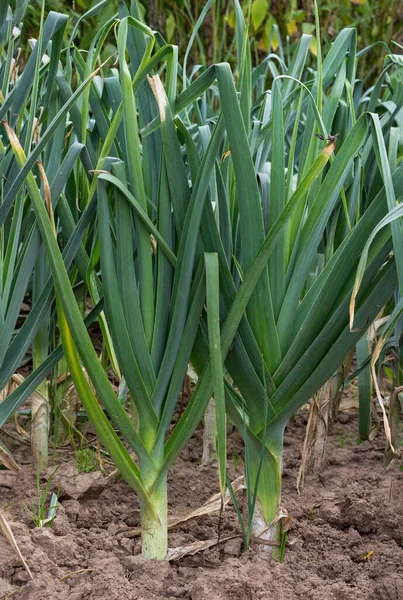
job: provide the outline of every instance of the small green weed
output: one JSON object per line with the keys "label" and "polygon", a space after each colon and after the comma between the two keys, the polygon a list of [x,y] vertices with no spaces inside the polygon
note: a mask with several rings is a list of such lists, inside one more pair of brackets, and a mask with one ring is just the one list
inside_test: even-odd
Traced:
{"label": "small green weed", "polygon": [[75,454],[77,465],[77,469],[82,473],[88,473],[93,471],[97,468],[99,463],[97,454],[95,449],[88,447],[84,448],[76,449]]}
{"label": "small green weed", "polygon": [[346,440],[343,434],[336,436],[335,441],[335,443],[338,447],[343,448],[345,447],[346,441]]}
{"label": "small green weed", "polygon": [[46,525],[53,526],[53,522],[55,518],[58,504],[58,490],[57,493],[52,493],[48,509],[46,508],[47,500],[55,473],[56,473],[59,467],[57,467],[45,485],[40,485],[40,479],[39,472],[37,472],[36,485],[37,493],[36,504],[33,500],[30,507],[24,503],[24,507],[35,526],[41,528]]}
{"label": "small green weed", "polygon": [[363,442],[362,441],[359,437],[357,438],[353,432],[349,432],[345,437],[343,434],[339,434],[339,435],[335,437],[335,443],[337,447],[343,448],[347,445],[345,444],[350,444],[356,443],[354,444],[359,445]]}

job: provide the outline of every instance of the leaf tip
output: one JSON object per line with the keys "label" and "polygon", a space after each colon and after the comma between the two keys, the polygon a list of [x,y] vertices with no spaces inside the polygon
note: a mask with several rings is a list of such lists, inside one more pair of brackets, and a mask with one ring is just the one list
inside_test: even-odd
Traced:
{"label": "leaf tip", "polygon": [[160,79],[158,75],[151,77],[147,75],[147,79],[157,102],[160,113],[161,122],[164,122],[166,119],[166,110],[168,103],[164,88]]}
{"label": "leaf tip", "polygon": [[334,152],[335,148],[336,145],[334,141],[330,141],[325,147],[322,152],[326,155],[330,157],[333,152]]}

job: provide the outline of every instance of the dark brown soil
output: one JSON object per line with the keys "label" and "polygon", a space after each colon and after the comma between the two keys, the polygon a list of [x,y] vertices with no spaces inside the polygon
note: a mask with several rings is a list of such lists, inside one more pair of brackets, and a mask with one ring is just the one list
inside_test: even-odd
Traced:
{"label": "dark brown soil", "polygon": [[[397,464],[385,471],[382,464],[384,441],[380,435],[372,442],[357,443],[357,424],[355,415],[341,413],[343,423],[336,422],[329,446],[329,463],[321,478],[308,477],[302,495],[296,493],[296,480],[307,416],[301,414],[288,428],[286,434],[283,483],[283,504],[292,517],[283,564],[276,562],[260,546],[243,553],[239,536],[193,556],[187,556],[176,562],[145,561],[140,555],[140,540],[129,536],[131,531],[140,524],[136,494],[121,480],[107,479],[99,472],[78,475],[74,470],[74,458],[66,453],[66,459],[52,480],[52,489],[60,488],[60,505],[53,528],[34,528],[25,508],[36,498],[36,484],[27,447],[17,448],[16,457],[23,469],[18,475],[0,470],[0,506],[5,512],[19,546],[33,574],[32,582],[4,537],[0,535],[0,599],[11,597],[17,600],[173,600],[177,598],[199,600],[403,600],[403,475]],[[202,431],[198,431],[170,473],[170,515],[180,517],[201,506],[218,488],[215,464],[200,467]],[[169,547],[177,547],[217,537],[218,515],[212,514],[186,523],[170,534]],[[229,437],[229,471],[233,478],[241,473],[242,454],[239,436],[235,431]],[[230,505],[225,511],[221,535],[239,534],[239,526]]]}

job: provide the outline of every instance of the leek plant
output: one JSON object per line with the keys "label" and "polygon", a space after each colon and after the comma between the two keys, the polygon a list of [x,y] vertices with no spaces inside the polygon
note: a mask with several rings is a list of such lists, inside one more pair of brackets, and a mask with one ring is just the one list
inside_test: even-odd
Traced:
{"label": "leek plant", "polygon": [[[374,348],[370,357],[371,378],[374,384],[378,401],[383,414],[383,421],[387,442],[385,461],[386,467],[396,457],[401,457],[401,451],[400,447],[401,441],[401,369],[400,354],[401,324],[403,312],[403,303],[399,285],[396,286],[394,297],[394,306],[390,315],[382,318],[380,326],[380,332]],[[350,327],[355,317],[356,296],[362,284],[363,275],[368,259],[368,254],[375,237],[383,228],[391,226],[394,237],[396,257],[399,253],[398,245],[401,240],[401,225],[403,213],[403,203],[395,203],[393,187],[389,187],[391,209],[378,224],[373,231],[365,245],[359,263],[350,304]],[[385,407],[378,379],[378,374],[384,361],[387,349],[392,349],[394,356],[393,369],[385,368],[391,377],[391,391],[388,414]],[[360,420],[371,409],[363,404],[360,408]],[[361,367],[361,373],[368,363],[368,358]],[[387,172],[389,165],[385,160],[384,165]],[[379,359],[378,373],[376,367]]]}
{"label": "leek plant", "polygon": [[[136,9],[131,17],[122,3],[117,30],[119,57],[119,77],[114,73],[103,81],[96,77],[95,65],[105,39],[117,19],[112,19],[95,37],[85,62],[70,43],[65,72],[57,71],[58,100],[64,102],[42,137],[42,144],[26,155],[17,131],[4,122],[12,150],[21,170],[18,176],[26,184],[55,287],[58,324],[69,369],[86,410],[107,450],[124,477],[138,494],[141,508],[143,555],[164,559],[167,548],[167,501],[166,482],[168,470],[198,424],[213,392],[216,406],[221,491],[225,491],[225,395],[220,343],[219,290],[219,254],[209,251],[208,231],[220,240],[211,203],[205,200],[210,191],[217,159],[222,153],[226,127],[223,115],[214,121],[201,157],[195,147],[190,129],[174,121],[175,114],[200,114],[198,100],[217,80],[220,94],[237,118],[239,108],[231,70],[227,64],[214,66],[176,98],[177,53],[175,48],[165,45],[154,53],[155,35],[137,19]],[[73,258],[80,274],[85,266],[84,276],[90,293],[104,297],[106,324],[119,365],[138,413],[138,429],[115,394],[92,345],[72,288],[67,251],[71,241],[69,259]],[[68,136],[69,144],[85,145],[81,166],[77,162],[74,183],[79,186],[82,215],[76,225],[74,221],[75,206],[65,201],[63,190],[45,206],[38,183],[31,172],[35,157],[53,134],[53,143],[59,140],[55,130],[65,131],[69,124],[64,120],[70,110],[75,126]],[[203,306],[207,306],[208,351],[212,358],[206,364],[190,403],[171,435],[167,437],[181,384],[195,343]],[[88,228],[91,256],[87,257],[76,232],[93,207],[97,205],[97,220]],[[307,172],[302,185],[305,191],[323,169],[331,154],[325,149]],[[2,404],[3,417],[23,400],[21,392]],[[162,61],[166,65],[165,88],[158,77],[145,80]],[[238,306],[237,316],[226,336],[233,338],[243,312]],[[73,67],[82,83],[73,94],[70,81]],[[58,232],[68,240],[64,258],[58,244]],[[99,400],[128,446],[123,445],[100,405]],[[90,130],[86,129],[89,109],[96,117]],[[59,351],[43,366],[42,373],[61,355]],[[82,369],[83,364],[96,391],[96,398]],[[149,125],[140,144],[138,128]],[[98,288],[97,271],[99,259],[102,278]],[[188,143],[184,162],[182,145],[184,139]],[[24,390],[41,376],[34,374]],[[81,111],[74,105],[81,93]],[[96,176],[92,181],[87,178],[88,170]],[[196,342],[203,349],[205,337]],[[130,64],[126,62],[126,47],[129,52]],[[197,235],[201,227],[205,240]],[[57,202],[58,210],[50,209]]]}
{"label": "leek plant", "polygon": [[[252,71],[247,28],[240,3],[236,0],[237,76],[226,62],[194,70],[190,76],[179,64],[177,49],[141,22],[137,3],[119,3],[119,11],[95,33],[87,53],[82,55],[74,42],[78,25],[74,30],[62,58],[58,44],[49,45],[48,18],[43,25],[42,50],[50,53],[48,77],[52,92],[38,126],[38,143],[25,144],[23,129],[13,116],[20,95],[10,90],[0,110],[9,143],[8,156],[13,165],[13,180],[0,208],[0,223],[5,223],[23,201],[29,209],[37,239],[51,273],[27,320],[10,345],[10,357],[0,376],[3,385],[44,323],[49,307],[54,306],[62,342],[0,407],[2,423],[64,355],[79,396],[107,452],[138,497],[140,502],[143,556],[164,559],[167,551],[167,472],[198,425],[212,396],[215,402],[220,490],[225,494],[225,409],[245,439],[249,491],[261,522],[273,544],[279,544],[282,446],[284,429],[290,416],[326,383],[387,301],[400,279],[400,250],[397,226],[382,228],[367,253],[354,323],[349,327],[348,307],[360,255],[373,230],[400,197],[392,191],[402,189],[403,173],[400,165],[391,173],[384,141],[397,121],[402,102],[392,73],[400,68],[395,57],[390,57],[379,83],[366,95],[356,81],[356,31],[350,28],[342,31],[322,61],[319,45],[316,73],[306,68],[311,36],[303,36],[290,62],[271,55]],[[130,396],[116,394],[86,329],[94,318],[100,319],[109,365],[124,381]],[[173,428],[176,403],[189,360],[199,374],[195,392]],[[101,53],[110,32],[116,33],[117,57],[99,67]],[[94,309],[84,320],[76,289],[86,287]],[[41,180],[34,175],[38,158],[44,166]],[[87,18],[103,8],[104,0],[82,17]],[[18,192],[25,184],[28,198]],[[387,77],[388,91],[381,87]]]}
{"label": "leek plant", "polygon": [[[58,323],[70,371],[85,408],[106,448],[122,474],[138,494],[141,510],[143,555],[165,559],[167,548],[167,471],[202,416],[204,407],[200,402],[201,414],[195,423],[186,426],[186,433],[178,440],[166,440],[178,394],[188,364],[203,307],[207,303],[210,328],[216,334],[212,352],[219,353],[218,286],[218,262],[215,254],[196,253],[197,233],[212,172],[224,133],[223,120],[219,121],[191,189],[187,180],[181,180],[181,194],[176,193],[176,171],[168,168],[161,150],[160,131],[139,143],[136,102],[139,102],[139,123],[151,121],[159,109],[162,121],[169,111],[168,96],[175,98],[176,72],[176,49],[165,46],[152,55],[155,38],[151,30],[126,12],[124,5],[117,30],[119,57],[119,78],[112,76],[101,91],[99,78],[85,90],[86,84],[95,77],[94,67],[106,36],[116,20],[110,20],[95,38],[86,62],[73,50],[65,74],[58,71],[57,82],[61,96],[67,101],[54,118],[67,129],[63,117],[70,109],[75,121],[75,130],[68,135],[70,144],[85,142],[88,151],[87,160],[97,178],[87,182],[78,163],[76,178],[80,183],[81,205],[84,212],[97,205],[97,218],[94,228],[90,228],[92,253],[84,273],[88,288],[96,278],[99,257],[102,279],[99,296],[104,295],[106,320],[119,364],[138,414],[138,429],[116,395],[96,354],[79,310],[66,263],[58,245],[57,233],[62,229],[68,235],[69,220],[51,209],[51,203],[44,204],[40,188],[31,171],[33,151],[27,156],[16,132],[8,123],[3,122],[13,151],[24,177],[55,286]],[[225,427],[224,386],[220,359],[208,381],[198,393],[207,402],[212,393],[212,378],[217,389],[216,402],[221,407],[216,411]],[[165,92],[159,79],[144,81],[165,56],[167,66],[167,88]],[[87,112],[73,113],[79,90],[82,95],[82,106],[96,114],[97,120],[91,132],[87,131]],[[173,148],[165,148],[182,161],[177,134],[163,128]],[[83,83],[72,95],[68,67],[75,68]],[[127,444],[123,445],[100,405],[99,400]],[[198,97],[199,91],[189,87],[186,103]],[[82,369],[81,360],[97,393],[96,397]],[[64,204],[68,217],[74,221],[73,208]],[[15,406],[22,398],[8,398],[8,407]],[[130,69],[126,59],[126,46],[131,57]],[[75,259],[79,271],[81,258],[77,252]],[[166,127],[173,127],[171,116]]]}
{"label": "leek plant", "polygon": [[[387,308],[392,313],[378,320],[376,332],[369,330],[357,345],[360,409],[359,416],[360,438],[365,439],[370,435],[371,425],[372,388],[374,384],[378,399],[382,402],[378,380],[383,370],[386,376],[386,381],[390,394],[390,398],[387,422],[390,428],[389,443],[385,458],[387,465],[393,458],[400,445],[401,433],[401,366],[402,288],[401,279]],[[380,82],[387,75],[391,82],[390,88],[381,100],[380,95],[381,85],[375,86],[371,101],[372,105],[387,106],[386,102],[391,100],[391,108],[397,109],[401,102],[401,75],[403,62],[400,56],[390,55],[386,59]],[[392,175],[397,172],[401,164],[402,150],[400,141],[401,127],[391,123],[387,143],[387,161],[384,153],[384,170]],[[388,206],[391,212],[385,220],[386,225],[392,224],[394,250],[396,257],[401,256],[401,219],[399,215],[399,207],[395,207],[395,191],[390,187],[388,193]],[[362,275],[359,271],[357,278],[357,285]],[[391,366],[382,366],[391,359]],[[390,72],[392,64],[396,69]]]}
{"label": "leek plant", "polygon": [[[400,280],[401,269],[399,223],[379,233],[372,247],[357,300],[358,308],[354,322],[349,324],[348,308],[360,255],[375,226],[399,200],[403,173],[400,165],[391,173],[385,142],[398,119],[402,101],[399,85],[400,58],[388,55],[383,73],[372,91],[361,96],[355,77],[356,61],[356,32],[352,28],[342,31],[323,60],[319,52],[317,68],[304,85],[300,84],[310,39],[303,37],[290,65],[274,80],[271,92],[266,92],[253,106],[252,85],[255,77],[244,49],[239,82],[240,101],[231,100],[221,92],[221,105],[226,127],[228,150],[215,172],[222,245],[214,247],[221,257],[222,331],[223,358],[232,382],[226,381],[227,412],[244,436],[251,484],[258,498],[257,510],[262,517],[254,536],[264,535],[275,544],[280,545],[281,507],[280,501],[283,434],[289,418],[332,377],[341,363],[379,313]],[[333,156],[323,174],[305,188],[305,179],[318,160],[318,131],[325,140],[325,150]],[[247,309],[228,355],[229,340],[227,333],[235,318],[235,306]],[[196,345],[193,359],[200,371],[206,358]],[[382,82],[389,71],[388,89],[382,97]],[[225,305],[232,287],[233,303]],[[337,147],[329,133],[338,134]],[[252,120],[246,108],[252,104]],[[316,269],[315,279],[308,277]],[[230,249],[226,256],[223,247]]]}
{"label": "leek plant", "polygon": [[[89,258],[81,243],[95,208],[94,203],[80,215],[79,225],[75,222],[77,193],[75,171],[79,159],[89,170],[88,154],[84,145],[68,137],[68,113],[94,76],[92,73],[66,103],[59,90],[57,82],[64,78],[60,63],[62,45],[67,21],[67,15],[50,12],[45,19],[38,38],[24,67],[13,58],[21,32],[19,28],[27,3],[18,3],[14,14],[7,2],[2,4],[4,18],[1,34],[1,67],[3,100],[0,110],[0,117],[15,127],[30,158],[24,169],[20,170],[3,130],[2,160],[1,165],[2,184],[0,209],[1,263],[1,314],[0,389],[4,389],[13,374],[24,359],[28,350],[32,348],[34,372],[1,406],[0,421],[1,426],[32,392],[39,387],[41,393],[33,395],[31,437],[34,464],[40,469],[47,464],[50,407],[45,378],[62,356],[60,348],[51,354],[50,330],[55,328],[54,292],[47,261],[37,224],[32,212],[24,184],[27,173],[33,169],[47,201],[49,213],[55,212],[59,224],[59,235],[64,247],[64,254],[71,281],[79,287],[85,279]],[[15,328],[21,304],[27,291],[30,295],[31,309],[22,326]],[[92,284],[89,291],[94,293],[95,304],[98,298]],[[107,328],[103,327],[105,337],[108,341]],[[93,322],[96,310],[87,322]],[[104,321],[101,315],[100,324],[102,329]]]}
{"label": "leek plant", "polygon": [[[0,332],[1,338],[0,363],[0,389],[5,386],[31,344],[34,368],[40,364],[47,355],[49,343],[48,331],[50,315],[50,304],[43,305],[42,288],[46,279],[46,266],[41,248],[39,231],[27,205],[24,190],[20,192],[16,185],[18,167],[11,150],[3,136],[1,171],[2,182],[0,209],[1,213],[0,236],[0,273]],[[18,3],[14,13],[7,1],[2,5],[2,27],[0,35],[1,51],[1,77],[2,105],[0,112],[2,118],[9,112],[12,121],[20,131],[26,149],[36,145],[38,104],[45,113],[43,121],[47,121],[52,105],[51,97],[55,81],[55,72],[67,17],[51,12],[44,24],[44,2],[42,2],[41,27],[40,34],[23,72],[13,56],[18,47],[21,33],[20,24],[27,3]],[[32,425],[31,430],[32,449],[34,465],[39,469],[47,466],[49,415],[46,383],[42,383],[41,387],[31,400]],[[33,301],[33,312],[19,330],[15,330],[21,304],[27,291],[31,293]],[[58,186],[64,186],[70,170],[63,167],[59,173]],[[53,55],[38,52],[39,47],[44,49],[53,42]],[[34,320],[39,309],[43,313],[42,323]],[[23,328],[24,334],[18,335]],[[24,337],[26,342],[20,343]],[[54,169],[59,167],[54,163]]]}

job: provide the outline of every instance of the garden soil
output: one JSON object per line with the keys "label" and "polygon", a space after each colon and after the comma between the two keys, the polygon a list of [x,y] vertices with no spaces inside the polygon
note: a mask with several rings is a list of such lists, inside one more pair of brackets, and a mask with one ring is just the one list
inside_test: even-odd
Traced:
{"label": "garden soil", "polygon": [[[4,536],[0,535],[0,599],[31,600],[260,600],[403,600],[403,473],[395,463],[386,471],[383,466],[385,443],[381,433],[371,442],[357,443],[357,415],[351,411],[341,413],[329,440],[328,462],[320,477],[308,474],[304,490],[298,495],[296,485],[307,416],[302,413],[286,428],[282,504],[292,518],[283,562],[274,561],[265,547],[254,545],[243,553],[239,527],[232,505],[227,506],[220,522],[218,512],[187,521],[169,534],[169,548],[177,548],[208,540],[217,541],[219,528],[221,541],[212,547],[172,562],[149,560],[141,558],[141,543],[135,531],[139,524],[139,509],[135,494],[121,479],[98,472],[77,473],[74,454],[67,450],[58,454],[62,464],[50,482],[51,491],[59,490],[60,504],[53,527],[35,528],[26,509],[37,499],[36,480],[30,459],[29,446],[23,445],[15,449],[15,457],[22,468],[18,474],[0,470],[0,504],[33,577],[32,581]],[[204,504],[218,489],[217,467],[214,463],[201,466],[202,431],[198,430],[171,471],[169,478],[169,516],[181,518]],[[238,432],[229,432],[228,468],[232,480],[242,473],[242,446]],[[42,475],[43,486],[53,472],[52,468]]]}

